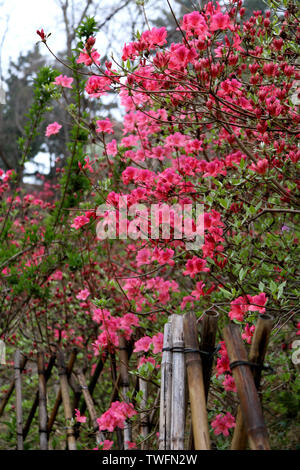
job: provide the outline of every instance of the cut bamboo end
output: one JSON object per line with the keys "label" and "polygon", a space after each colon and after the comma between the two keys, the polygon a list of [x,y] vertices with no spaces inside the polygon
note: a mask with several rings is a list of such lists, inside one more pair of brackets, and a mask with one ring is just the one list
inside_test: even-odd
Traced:
{"label": "cut bamboo end", "polygon": [[[196,317],[193,313],[189,313],[184,316],[184,339],[186,351],[185,359],[187,370],[188,385],[191,409],[191,410],[194,444],[195,450],[210,450],[210,442],[208,424],[208,419],[206,405],[205,386],[204,386],[201,357],[199,352],[199,344],[197,334],[197,328]],[[187,351],[191,349],[191,353]]]}
{"label": "cut bamboo end", "polygon": [[[249,365],[243,364],[233,368],[233,374],[237,389],[246,430],[248,436],[251,449],[256,450],[270,450],[268,437],[261,406],[251,369]],[[241,338],[239,325],[231,324],[224,328],[224,337],[230,362],[241,361],[248,361],[247,353]]]}

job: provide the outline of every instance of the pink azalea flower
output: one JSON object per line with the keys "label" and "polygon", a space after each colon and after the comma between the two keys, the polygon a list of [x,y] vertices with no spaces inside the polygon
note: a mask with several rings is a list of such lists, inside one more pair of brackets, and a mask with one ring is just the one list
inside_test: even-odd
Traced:
{"label": "pink azalea flower", "polygon": [[112,447],[114,443],[113,441],[108,440],[104,440],[104,441],[99,443],[99,445],[101,448],[101,450],[110,450]]}
{"label": "pink azalea flower", "polygon": [[85,48],[84,51],[80,53],[78,60],[77,58],[77,63],[80,64],[82,63],[86,65],[86,66],[90,66],[94,63],[96,63],[98,65],[100,65],[100,60],[99,62],[100,56],[100,55],[94,48],[92,51],[89,56]]}
{"label": "pink azalea flower", "polygon": [[57,85],[61,86],[65,88],[72,88],[72,86],[71,86],[74,79],[65,75],[60,75],[55,78],[54,84]]}
{"label": "pink azalea flower", "polygon": [[75,218],[71,227],[77,229],[75,230],[79,230],[82,227],[90,222],[90,219],[88,217],[84,216],[79,216]]}
{"label": "pink azalea flower", "polygon": [[235,427],[235,418],[228,412],[227,411],[226,415],[218,414],[215,418],[211,425],[213,427],[215,436],[216,435],[223,434],[224,436],[228,436],[229,434],[229,429],[233,427]]}
{"label": "pink azalea flower", "polygon": [[237,392],[237,391],[234,379],[232,375],[227,374],[225,377],[224,381],[222,383],[224,387],[225,390],[228,391]]}
{"label": "pink azalea flower", "polygon": [[85,423],[87,419],[85,416],[81,416],[80,413],[81,412],[77,409],[75,409],[75,418],[77,422],[81,423]]}
{"label": "pink azalea flower", "polygon": [[159,331],[159,333],[155,335],[152,337],[153,349],[153,353],[156,354],[160,352],[162,352],[164,337],[163,333],[160,333]]}
{"label": "pink azalea flower", "polygon": [[53,124],[49,124],[46,130],[45,135],[46,137],[50,137],[52,135],[58,134],[62,126],[56,122],[51,123]]}
{"label": "pink azalea flower", "polygon": [[252,338],[253,335],[255,330],[255,326],[253,324],[250,328],[250,325],[247,323],[245,327],[245,329],[243,333],[242,334],[242,339],[247,340],[245,341],[249,344],[251,344]]}
{"label": "pink azalea flower", "polygon": [[147,352],[149,349],[153,339],[148,336],[144,336],[144,337],[135,342],[135,345],[134,352],[140,352],[142,351]]}
{"label": "pink azalea flower", "polygon": [[112,126],[112,124],[109,118],[104,119],[106,120],[100,120],[96,121],[97,126],[96,131],[98,133],[102,132],[105,133],[109,133],[113,134],[114,132]]}
{"label": "pink azalea flower", "polygon": [[87,299],[89,297],[90,293],[90,292],[86,287],[85,289],[80,291],[76,297],[79,300],[83,300],[83,301]]}

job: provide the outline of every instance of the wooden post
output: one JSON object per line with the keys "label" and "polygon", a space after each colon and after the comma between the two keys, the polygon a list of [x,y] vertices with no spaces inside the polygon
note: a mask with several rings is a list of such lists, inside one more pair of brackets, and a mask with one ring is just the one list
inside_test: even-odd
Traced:
{"label": "wooden post", "polygon": [[41,350],[37,354],[38,375],[39,387],[39,422],[40,444],[40,450],[48,450],[48,446],[47,423],[47,405],[46,388],[46,384],[44,364],[44,354]]}
{"label": "wooden post", "polygon": [[161,379],[160,402],[160,413],[159,436],[159,450],[170,450],[171,446],[170,439],[171,421],[172,399],[172,354],[171,349],[172,345],[171,326],[171,316],[168,322],[164,325],[164,338],[161,368]]}
{"label": "wooden post", "polygon": [[[10,384],[9,388],[6,393],[4,397],[1,402],[0,407],[0,417],[3,415],[5,408],[15,388],[15,379],[14,377]],[[20,369],[21,373],[24,369],[27,361],[27,357],[25,356],[23,356],[21,360]]]}
{"label": "wooden post", "polygon": [[99,426],[97,420],[97,414],[95,410],[94,404],[90,393],[82,370],[80,370],[77,374],[78,381],[81,387],[86,404],[91,420],[95,434],[96,438],[96,442],[98,446],[102,441],[103,443],[105,439],[103,435],[99,430]]}
{"label": "wooden post", "polygon": [[[119,336],[119,346],[120,368],[121,383],[122,391],[122,397],[124,402],[129,403],[129,399],[127,394],[129,390],[129,385],[128,362],[128,355],[125,338],[123,336]],[[132,442],[132,437],[131,426],[130,422],[126,420],[124,424],[124,449],[128,451],[128,442]]]}
{"label": "wooden post", "polygon": [[[35,397],[35,398],[30,411],[23,430],[23,439],[25,440],[29,432],[32,421],[34,417],[39,404],[39,391],[37,391]],[[45,379],[46,383],[47,383],[51,375],[52,370],[56,359],[56,356],[51,356],[46,370],[45,373]]]}
{"label": "wooden post", "polygon": [[185,364],[184,349],[183,326],[183,317],[180,315],[173,315],[171,324],[172,332],[172,403],[171,426],[171,450],[184,450],[185,415]]}
{"label": "wooden post", "polygon": [[[254,381],[250,366],[246,364],[241,364],[233,368],[233,375],[237,389],[244,421],[250,444],[251,449],[256,450],[269,450],[269,445],[266,427],[264,421],[262,410],[260,402]],[[230,362],[231,364],[237,361],[243,361],[248,362],[247,353],[241,337],[239,325],[233,324],[229,324],[224,330],[224,337]]]}
{"label": "wooden post", "polygon": [[[274,318],[267,314],[262,314],[258,319],[249,354],[249,362],[262,365],[264,361]],[[246,449],[248,437],[240,405],[237,412],[236,423],[231,446],[231,450],[242,450]],[[261,368],[252,368],[252,372],[256,388],[259,390],[261,374]]]}
{"label": "wooden post", "polygon": [[17,450],[24,450],[23,441],[23,425],[22,402],[22,392],[21,369],[21,354],[20,350],[16,350],[14,357],[15,384],[16,396],[16,417],[17,439]]}
{"label": "wooden post", "polygon": [[190,349],[190,352],[186,351],[185,359],[187,370],[188,385],[191,408],[192,424],[195,450],[210,450],[210,442],[208,424],[208,419],[206,405],[206,400],[204,383],[203,379],[202,364],[197,333],[197,323],[195,313],[187,313],[184,317],[184,338],[186,350]]}
{"label": "wooden post", "polygon": [[201,351],[206,352],[201,355],[202,361],[203,379],[205,390],[205,396],[207,401],[210,383],[211,375],[212,368],[214,359],[213,353],[215,349],[215,344],[217,328],[218,318],[218,313],[212,310],[204,313],[203,317],[201,319],[201,338],[200,347]]}
{"label": "wooden post", "polygon": [[[62,398],[61,387],[58,392],[54,406],[52,412],[48,421],[47,429],[48,431],[48,435],[51,433],[56,417],[59,408],[62,402]],[[66,371],[67,377],[71,374],[76,358],[77,354],[77,349],[73,347],[67,367]]]}
{"label": "wooden post", "polygon": [[60,383],[61,393],[64,410],[67,434],[68,450],[77,450],[75,437],[74,433],[74,429],[72,423],[73,416],[70,399],[69,392],[69,388],[67,375],[67,371],[65,365],[64,359],[64,355],[62,351],[59,351],[58,356],[58,364]]}

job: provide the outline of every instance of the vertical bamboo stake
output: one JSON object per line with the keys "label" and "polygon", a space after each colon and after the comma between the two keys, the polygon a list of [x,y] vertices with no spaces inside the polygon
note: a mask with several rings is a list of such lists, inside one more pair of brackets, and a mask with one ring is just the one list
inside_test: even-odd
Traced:
{"label": "vertical bamboo stake", "polygon": [[[246,364],[233,367],[233,375],[236,385],[240,401],[240,404],[246,429],[249,439],[251,449],[256,450],[269,450],[269,445],[266,427],[264,421],[261,405],[255,385],[250,366]],[[224,330],[224,337],[230,362],[241,361],[248,361],[247,353],[241,338],[239,326],[234,324],[229,324]]]}
{"label": "vertical bamboo stake", "polygon": [[211,373],[214,359],[213,354],[215,347],[216,333],[217,331],[218,313],[212,310],[204,313],[201,319],[201,336],[200,349],[206,353],[201,356],[202,360],[203,379],[205,390],[205,396],[207,401],[210,383]]}
{"label": "vertical bamboo stake", "polygon": [[[273,318],[267,314],[259,316],[255,330],[249,354],[249,361],[258,364],[263,364],[271,331],[273,322]],[[242,450],[246,449],[248,437],[240,405],[238,408],[235,428],[232,441],[231,450]],[[252,372],[256,388],[259,390],[261,374],[261,368],[253,368]]]}
{"label": "vertical bamboo stake", "polygon": [[92,398],[87,386],[85,378],[82,370],[81,370],[77,373],[77,377],[82,390],[83,394],[92,423],[96,438],[96,442],[98,446],[102,441],[103,443],[105,439],[103,435],[99,430],[99,426],[97,420],[97,416]]}
{"label": "vertical bamboo stake", "polygon": [[[35,399],[33,403],[26,422],[23,431],[23,439],[25,440],[27,436],[33,419],[35,415],[35,413],[38,407],[39,401],[39,391],[37,391],[36,394]],[[52,370],[55,362],[56,357],[54,355],[50,357],[50,359],[47,368],[45,372],[45,379],[46,383],[47,383],[51,375]]]}
{"label": "vertical bamboo stake", "polygon": [[[58,410],[62,402],[62,398],[61,387],[58,392],[54,406],[52,412],[48,421],[47,429],[49,435],[52,430],[53,425],[55,421]],[[76,359],[77,353],[77,349],[73,347],[67,367],[66,372],[66,373],[68,377],[71,373]]]}
{"label": "vertical bamboo stake", "polygon": [[[119,347],[120,367],[121,385],[122,389],[123,401],[129,404],[129,399],[127,394],[129,390],[129,385],[128,362],[128,354],[126,345],[126,341],[124,337],[120,336],[119,339]],[[124,426],[124,449],[128,451],[128,442],[132,442],[132,437],[131,426],[130,422],[126,420]]]}
{"label": "vertical bamboo stake", "polygon": [[44,354],[41,350],[37,354],[38,375],[39,387],[39,422],[40,444],[40,450],[48,450],[48,446],[47,423],[47,409],[46,388],[46,384],[44,364]]}
{"label": "vertical bamboo stake", "polygon": [[[191,408],[192,424],[193,428],[194,444],[195,450],[210,450],[210,444],[208,424],[208,419],[206,405],[205,389],[203,379],[201,356],[199,352],[186,352],[186,361],[188,384],[189,393]],[[199,346],[197,334],[197,324],[195,314],[191,313],[187,313],[184,317],[184,334],[185,348],[190,350],[199,351]]]}
{"label": "vertical bamboo stake", "polygon": [[171,450],[184,450],[185,413],[185,363],[184,350],[183,327],[183,317],[180,315],[173,315],[171,327],[172,329],[172,347],[173,351],[172,362],[172,403],[171,426]]}
{"label": "vertical bamboo stake", "polygon": [[[139,379],[139,388],[140,390],[143,394],[140,405],[143,410],[146,409],[148,398],[148,382],[142,379]],[[144,439],[146,439],[149,433],[149,421],[147,412],[141,412],[141,435],[142,435]],[[143,441],[141,446],[141,450],[146,450],[147,446],[145,441]]]}
{"label": "vertical bamboo stake", "polygon": [[[14,377],[10,384],[9,388],[6,393],[3,399],[2,400],[0,407],[0,417],[3,415],[5,408],[15,388],[15,379]],[[23,355],[20,366],[20,371],[22,372],[24,369],[27,361],[27,357]]]}
{"label": "vertical bamboo stake", "polygon": [[63,352],[59,350],[58,357],[58,363],[60,383],[62,400],[64,408],[65,419],[66,423],[67,436],[68,448],[70,450],[77,450],[75,437],[74,433],[74,429],[72,425],[72,412],[70,398],[69,394],[68,385],[67,371],[65,365]]}
{"label": "vertical bamboo stake", "polygon": [[23,426],[22,403],[22,393],[21,370],[21,355],[20,350],[16,350],[14,357],[15,382],[16,398],[16,416],[17,438],[17,450],[24,450],[23,441]]}
{"label": "vertical bamboo stake", "polygon": [[161,367],[161,379],[160,402],[160,412],[159,435],[159,450],[169,450],[171,447],[170,439],[171,421],[172,393],[172,354],[170,350],[172,346],[171,327],[171,317],[164,327],[164,336],[163,351]]}

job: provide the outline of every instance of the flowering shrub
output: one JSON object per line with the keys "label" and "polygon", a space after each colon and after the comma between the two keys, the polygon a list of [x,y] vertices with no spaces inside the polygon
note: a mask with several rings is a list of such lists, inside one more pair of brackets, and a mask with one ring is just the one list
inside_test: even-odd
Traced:
{"label": "flowering shrub", "polygon": [[[224,6],[210,2],[201,10],[186,14],[178,25],[182,40],[169,45],[167,28],[151,28],[123,47],[120,62],[102,62],[89,20],[81,29],[77,58],[73,61],[75,79],[82,71],[89,76],[78,93],[89,97],[100,113],[94,118],[80,112],[76,115],[71,156],[66,172],[61,171],[62,201],[46,206],[42,200],[11,197],[5,173],[0,179],[4,213],[1,232],[9,248],[9,254],[2,254],[3,301],[9,321],[2,334],[12,342],[11,335],[20,324],[36,338],[38,328],[46,334],[37,340],[77,344],[90,358],[110,356],[112,370],[121,339],[132,344],[132,361],[139,361],[138,375],[159,385],[159,366],[163,340],[162,331],[169,314],[194,311],[199,315],[213,307],[220,312],[220,329],[231,320],[239,324],[245,344],[250,344],[258,316],[268,312],[275,318],[270,360],[280,371],[282,384],[291,396],[299,387],[290,354],[277,345],[288,344],[298,333],[298,275],[300,199],[299,158],[299,73],[294,38],[300,32],[295,20],[295,5],[291,2],[280,15],[275,8],[263,15],[257,11],[248,21],[243,21],[244,9],[240,0]],[[220,346],[212,381],[211,424],[214,435],[228,436],[235,423],[235,386],[223,337],[219,337]],[[166,213],[165,207],[203,204],[204,238],[201,248],[187,250],[185,240],[176,238],[177,212]],[[136,423],[141,398],[133,395],[111,403],[98,420],[99,430],[111,432],[122,428],[130,417]],[[111,120],[100,115],[101,97],[116,89],[125,112],[121,139],[111,139],[116,127]],[[271,388],[278,377],[271,375],[264,379],[263,397],[278,419],[280,412],[289,417],[290,409],[282,394],[272,403]],[[57,89],[75,87],[70,77],[60,75],[52,78],[51,97],[60,98]],[[96,235],[97,223],[105,221],[109,227],[116,214],[116,237],[112,240]],[[147,209],[154,205],[158,208],[158,237],[151,237],[152,222],[148,210],[134,211],[137,202]],[[123,222],[120,208],[124,200],[136,219]],[[101,149],[97,155],[89,155],[89,139]],[[55,123],[47,127],[47,136],[57,133],[61,126]],[[148,403],[149,415],[157,390],[153,391]],[[193,230],[198,224],[193,212],[189,223]],[[30,307],[22,316],[18,310],[24,302]],[[165,222],[170,225],[167,237],[162,235]],[[26,214],[23,222],[17,214],[20,207]],[[42,29],[39,34],[43,42],[48,40]],[[105,440],[102,447],[110,448],[112,441]],[[107,209],[97,211],[99,204],[106,204]],[[64,250],[57,249],[57,244],[64,244]]]}

